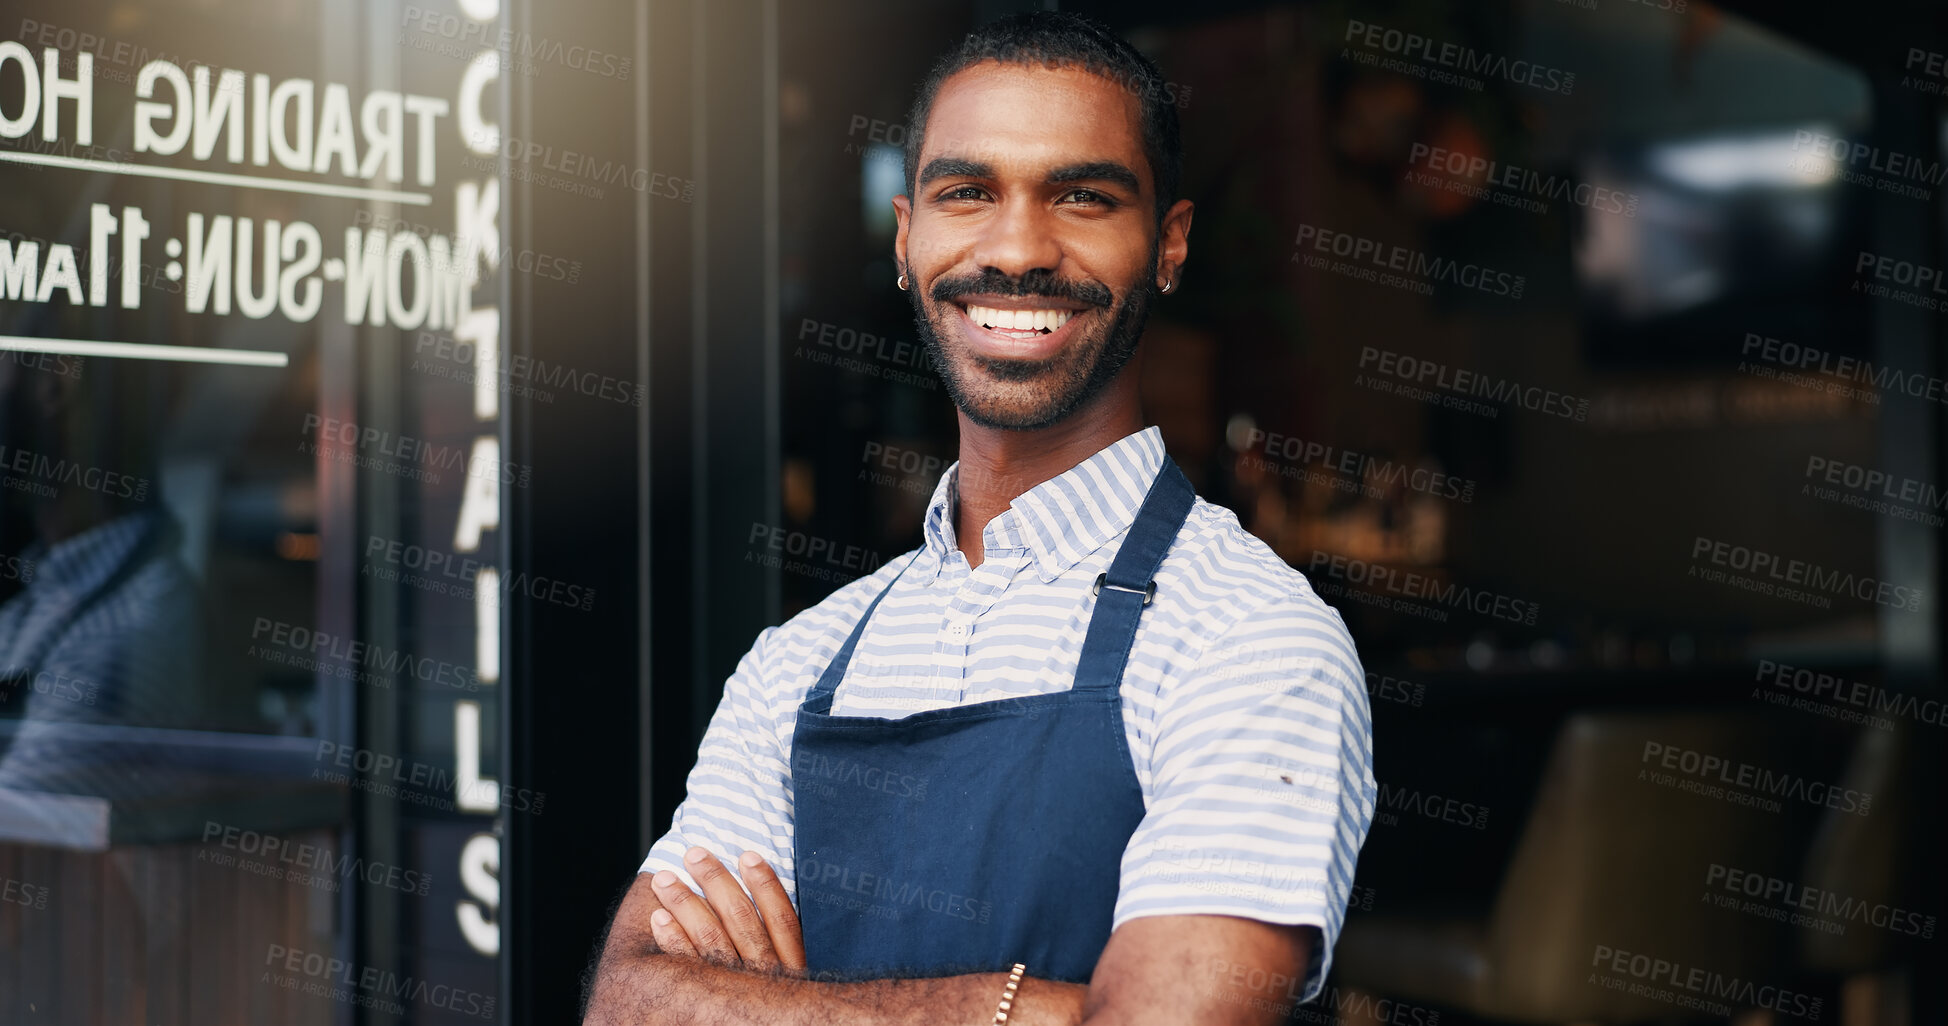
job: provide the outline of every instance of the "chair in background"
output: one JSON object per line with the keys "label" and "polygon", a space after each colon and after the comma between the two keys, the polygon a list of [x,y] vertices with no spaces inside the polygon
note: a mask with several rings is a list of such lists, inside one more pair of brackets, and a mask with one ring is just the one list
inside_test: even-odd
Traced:
{"label": "chair in background", "polygon": [[[1473,913],[1359,915],[1350,917],[1334,953],[1341,986],[1500,1020],[1541,1023],[1712,1020],[1725,1018],[1683,1003],[1694,992],[1613,969],[1609,953],[1624,952],[1681,967],[1790,988],[1795,976],[1795,938],[1780,923],[1742,907],[1712,867],[1791,879],[1798,874],[1823,808],[1801,798],[1776,796],[1777,811],[1694,790],[1754,791],[1727,787],[1714,775],[1663,768],[1662,752],[1674,750],[1722,759],[1735,774],[1740,763],[1825,784],[1838,781],[1854,732],[1816,717],[1767,709],[1583,712],[1569,717],[1557,735],[1532,809],[1498,887],[1486,881]],[[1647,997],[1635,984],[1666,993]]]}

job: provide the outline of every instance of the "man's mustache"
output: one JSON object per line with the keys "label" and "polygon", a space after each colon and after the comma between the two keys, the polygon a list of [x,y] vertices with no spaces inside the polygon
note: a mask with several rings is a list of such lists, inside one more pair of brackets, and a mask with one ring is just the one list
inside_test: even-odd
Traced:
{"label": "man's mustache", "polygon": [[1018,297],[1035,296],[1078,302],[1090,306],[1107,307],[1114,301],[1113,293],[1104,284],[1092,280],[1068,281],[1056,278],[1052,272],[1032,271],[1017,278],[992,271],[981,275],[958,278],[944,278],[936,282],[930,294],[936,302],[951,302],[964,295],[989,294]]}

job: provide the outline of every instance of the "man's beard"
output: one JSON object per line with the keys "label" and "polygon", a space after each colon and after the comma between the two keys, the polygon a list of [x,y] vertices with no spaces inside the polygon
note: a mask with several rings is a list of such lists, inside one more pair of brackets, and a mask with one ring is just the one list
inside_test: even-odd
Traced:
{"label": "man's beard", "polygon": [[[910,292],[918,333],[958,409],[973,422],[986,428],[1023,431],[1036,430],[1060,422],[1095,397],[1118,374],[1134,354],[1144,327],[1158,260],[1158,247],[1153,247],[1144,273],[1105,325],[1099,325],[1046,359],[1033,360],[996,358],[965,351],[957,324],[935,325],[927,315],[917,282]],[[1036,270],[1014,279],[990,268],[981,274],[938,280],[929,295],[944,319],[964,316],[953,300],[964,295],[987,293],[1006,296],[1041,296],[1089,304],[1072,316],[1093,316],[1110,305],[1114,298],[1107,286],[1095,281],[1072,282],[1056,280],[1051,272]],[[943,345],[943,334],[957,339],[953,352]]]}

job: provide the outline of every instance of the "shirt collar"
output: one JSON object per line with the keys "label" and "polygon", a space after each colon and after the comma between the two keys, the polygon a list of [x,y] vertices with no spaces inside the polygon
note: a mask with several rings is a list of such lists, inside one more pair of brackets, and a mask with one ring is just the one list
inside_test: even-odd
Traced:
{"label": "shirt collar", "polygon": [[[1159,427],[1151,426],[1123,437],[1067,471],[1017,496],[1005,511],[988,523],[983,533],[984,553],[1025,547],[1044,582],[1052,581],[1131,525],[1166,456]],[[946,469],[933,492],[924,521],[925,548],[930,565],[927,580],[936,579],[948,555],[956,549],[954,514],[957,503],[958,460]]]}

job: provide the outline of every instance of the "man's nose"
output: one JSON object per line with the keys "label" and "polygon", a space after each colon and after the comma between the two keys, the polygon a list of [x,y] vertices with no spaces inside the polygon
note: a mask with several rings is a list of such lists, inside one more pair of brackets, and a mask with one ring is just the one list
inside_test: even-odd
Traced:
{"label": "man's nose", "polygon": [[1062,249],[1056,238],[1048,213],[1036,204],[1025,202],[1004,202],[985,227],[971,255],[980,266],[994,269],[1017,280],[1033,270],[1053,271],[1061,261]]}

